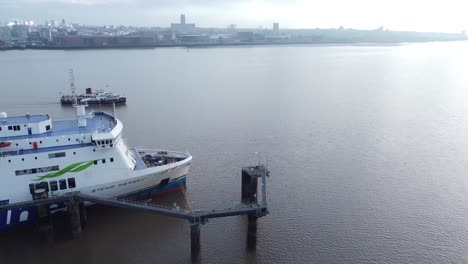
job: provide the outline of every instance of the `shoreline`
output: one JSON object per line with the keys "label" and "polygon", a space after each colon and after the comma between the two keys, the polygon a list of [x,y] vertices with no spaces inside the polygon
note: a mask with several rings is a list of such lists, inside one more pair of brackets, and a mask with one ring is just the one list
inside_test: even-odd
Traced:
{"label": "shoreline", "polygon": [[361,46],[391,46],[418,43],[441,42],[454,42],[467,41],[465,40],[426,40],[424,41],[410,41],[406,42],[402,41],[398,42],[348,42],[343,41],[327,42],[312,42],[308,41],[300,42],[283,42],[279,43],[269,42],[254,42],[232,43],[195,43],[173,44],[166,44],[136,45],[125,45],[103,46],[96,45],[92,46],[35,46],[13,47],[0,47],[0,51],[19,50],[93,50],[116,49],[144,49],[167,48],[187,48],[220,47],[258,46],[276,46],[297,45],[336,46],[346,45]]}

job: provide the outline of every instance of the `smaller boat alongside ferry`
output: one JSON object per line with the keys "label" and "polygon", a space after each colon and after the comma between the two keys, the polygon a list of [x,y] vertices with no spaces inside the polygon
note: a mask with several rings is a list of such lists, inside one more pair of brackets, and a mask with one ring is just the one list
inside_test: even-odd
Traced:
{"label": "smaller boat alongside ferry", "polygon": [[[82,101],[88,104],[126,104],[126,97],[115,93],[103,90],[98,90],[93,92],[91,88],[87,88],[85,94],[75,95],[77,104],[78,103],[79,105]],[[63,95],[60,100],[62,105],[73,105],[75,100],[73,95]]]}

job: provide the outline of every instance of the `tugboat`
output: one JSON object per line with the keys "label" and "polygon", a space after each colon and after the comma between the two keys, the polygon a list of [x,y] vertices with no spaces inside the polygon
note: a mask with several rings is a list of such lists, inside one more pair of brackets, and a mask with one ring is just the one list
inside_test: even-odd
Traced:
{"label": "tugboat", "polygon": [[[77,102],[80,103],[85,99],[87,104],[126,104],[127,98],[118,94],[103,90],[98,90],[94,93],[91,88],[87,88],[85,94],[76,95]],[[60,100],[61,104],[66,105],[72,105],[74,96],[72,95],[63,95]]]}
{"label": "tugboat", "polygon": [[76,95],[76,91],[74,74],[72,69],[70,69],[69,72],[70,83],[71,95],[63,95],[60,100],[62,105],[69,105],[80,104],[86,102],[86,104],[125,104],[127,100],[125,96],[122,96],[118,94],[107,91],[101,90],[97,90],[94,94],[91,88],[87,88],[85,94]]}

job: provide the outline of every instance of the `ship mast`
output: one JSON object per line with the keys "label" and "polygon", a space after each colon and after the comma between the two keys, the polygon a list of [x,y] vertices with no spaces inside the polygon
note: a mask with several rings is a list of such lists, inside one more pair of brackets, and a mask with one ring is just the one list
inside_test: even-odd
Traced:
{"label": "ship mast", "polygon": [[74,76],[73,69],[69,69],[70,87],[72,94],[72,103],[74,106],[77,105],[77,98],[76,93],[75,80]]}
{"label": "ship mast", "polygon": [[87,104],[82,102],[85,100],[80,100],[80,104],[78,104],[77,96],[76,93],[75,80],[74,76],[73,69],[69,69],[70,87],[72,94],[72,104],[76,109],[78,125],[79,129],[87,126],[86,114],[86,110],[85,109],[87,106]]}

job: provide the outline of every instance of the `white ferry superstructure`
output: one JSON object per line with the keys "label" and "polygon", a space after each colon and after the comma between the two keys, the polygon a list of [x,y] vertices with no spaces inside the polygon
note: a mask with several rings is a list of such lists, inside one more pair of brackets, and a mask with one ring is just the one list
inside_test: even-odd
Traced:
{"label": "white ferry superstructure", "polygon": [[[86,114],[84,105],[77,105],[77,119],[62,121],[53,121],[49,115],[29,115],[9,118],[5,113],[0,113],[0,174],[2,181],[0,188],[0,203],[13,203],[31,200],[34,189],[43,188],[47,190],[49,196],[57,196],[76,191],[86,194],[108,198],[133,198],[185,188],[186,178],[192,158],[190,154],[172,151],[129,148],[122,136],[123,124],[113,116],[102,112]],[[35,210],[30,208],[0,212],[0,229],[30,223],[35,220]]]}

